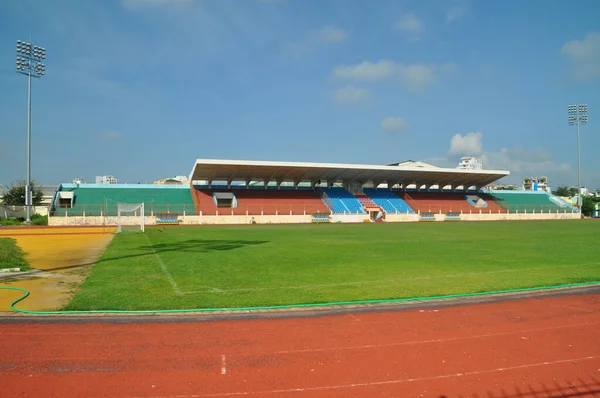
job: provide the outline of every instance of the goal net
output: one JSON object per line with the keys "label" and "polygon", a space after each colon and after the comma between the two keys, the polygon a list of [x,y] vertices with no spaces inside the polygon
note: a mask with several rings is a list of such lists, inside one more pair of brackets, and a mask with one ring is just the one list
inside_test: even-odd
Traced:
{"label": "goal net", "polygon": [[121,203],[117,203],[117,232],[144,232],[145,230],[144,203],[131,204]]}

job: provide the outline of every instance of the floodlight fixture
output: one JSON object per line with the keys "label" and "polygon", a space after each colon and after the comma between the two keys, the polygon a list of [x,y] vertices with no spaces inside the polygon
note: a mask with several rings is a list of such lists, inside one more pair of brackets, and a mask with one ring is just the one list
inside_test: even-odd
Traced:
{"label": "floodlight fixture", "polygon": [[577,125],[577,146],[578,168],[578,207],[581,214],[583,217],[582,210],[581,178],[581,164],[580,141],[580,126],[587,124],[588,120],[588,108],[587,104],[578,104],[574,105],[569,105],[568,108],[569,117],[568,120],[570,125]]}
{"label": "floodlight fixture", "polygon": [[16,45],[17,58],[16,59],[16,72],[28,76],[28,111],[27,134],[27,178],[25,190],[26,223],[31,223],[31,208],[32,204],[31,179],[31,85],[31,77],[40,78],[45,75],[45,65],[40,61],[46,58],[46,52],[45,48],[37,46],[25,41],[17,40]]}

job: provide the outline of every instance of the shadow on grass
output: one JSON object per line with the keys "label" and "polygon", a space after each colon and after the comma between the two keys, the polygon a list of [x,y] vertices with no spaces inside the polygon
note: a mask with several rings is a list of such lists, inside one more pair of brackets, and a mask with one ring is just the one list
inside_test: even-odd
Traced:
{"label": "shadow on grass", "polygon": [[270,241],[238,240],[218,240],[196,239],[190,239],[192,240],[170,243],[162,243],[149,246],[141,246],[140,249],[147,250],[153,250],[157,253],[169,252],[172,251],[195,252],[202,252],[223,251],[232,250],[248,246],[264,244]]}
{"label": "shadow on grass", "polygon": [[[155,245],[148,245],[140,246],[134,249],[138,253],[127,254],[106,258],[102,258],[95,262],[84,263],[67,266],[60,266],[38,271],[30,274],[52,271],[70,270],[90,266],[104,262],[108,262],[116,260],[139,257],[176,251],[180,252],[199,253],[205,253],[219,251],[225,251],[237,249],[244,247],[268,243],[271,241],[241,240],[215,240],[194,239],[190,240],[171,243],[163,243]],[[2,279],[3,275],[0,275],[0,279]]]}

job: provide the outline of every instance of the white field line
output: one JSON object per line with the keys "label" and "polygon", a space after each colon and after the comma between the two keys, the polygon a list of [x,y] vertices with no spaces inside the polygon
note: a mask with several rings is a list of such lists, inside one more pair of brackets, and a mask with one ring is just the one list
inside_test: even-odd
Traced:
{"label": "white field line", "polygon": [[468,276],[473,276],[517,272],[538,270],[564,268],[592,266],[595,265],[600,265],[600,262],[593,263],[566,265],[545,267],[526,268],[468,273],[420,277],[401,279],[390,279],[363,281],[355,281],[334,283],[290,286],[282,286],[260,287],[250,288],[228,289],[221,289],[213,287],[207,287],[201,290],[189,291],[184,292],[181,294],[212,293],[219,293],[226,294],[230,293],[249,292],[272,290],[301,289],[306,289],[326,287],[347,286],[370,284],[376,283],[403,282],[461,277]]}
{"label": "white field line", "polygon": [[155,257],[159,263],[162,271],[165,275],[168,281],[171,285],[175,294],[179,296],[185,294],[182,292],[170,273],[169,272],[166,265],[160,257],[154,248],[150,240],[146,234],[143,234],[148,242],[149,246],[150,246]]}
{"label": "white field line", "polygon": [[[328,385],[313,387],[301,387],[285,389],[280,389],[256,391],[246,391],[202,394],[180,395],[172,396],[176,398],[224,397],[231,396],[261,395],[305,392],[329,390],[338,390],[352,388],[368,387],[390,385],[405,383],[424,382],[461,377],[473,376],[515,370],[519,370],[538,367],[561,364],[594,360],[600,359],[600,355],[590,356],[549,361],[512,366],[500,368],[486,369],[475,371],[450,374],[445,374],[434,376],[410,378],[369,382],[333,385]],[[161,398],[165,396],[153,396],[151,398]]]}

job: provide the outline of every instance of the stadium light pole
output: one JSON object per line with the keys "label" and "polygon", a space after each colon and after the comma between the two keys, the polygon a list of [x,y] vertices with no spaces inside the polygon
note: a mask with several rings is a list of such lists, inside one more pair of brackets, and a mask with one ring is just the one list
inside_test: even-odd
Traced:
{"label": "stadium light pole", "polygon": [[40,78],[45,75],[45,64],[40,62],[47,57],[45,48],[33,45],[31,42],[26,42],[18,40],[16,44],[17,57],[16,60],[16,72],[28,76],[28,111],[27,134],[27,158],[25,195],[26,217],[26,223],[30,225],[31,219],[32,194],[31,189],[31,81],[31,77]]}
{"label": "stadium light pole", "polygon": [[568,116],[569,126],[577,125],[577,145],[578,167],[578,207],[582,216],[582,205],[581,182],[581,172],[580,139],[580,126],[587,124],[588,118],[588,111],[587,104],[577,104],[573,105],[569,105],[568,110],[569,118]]}

